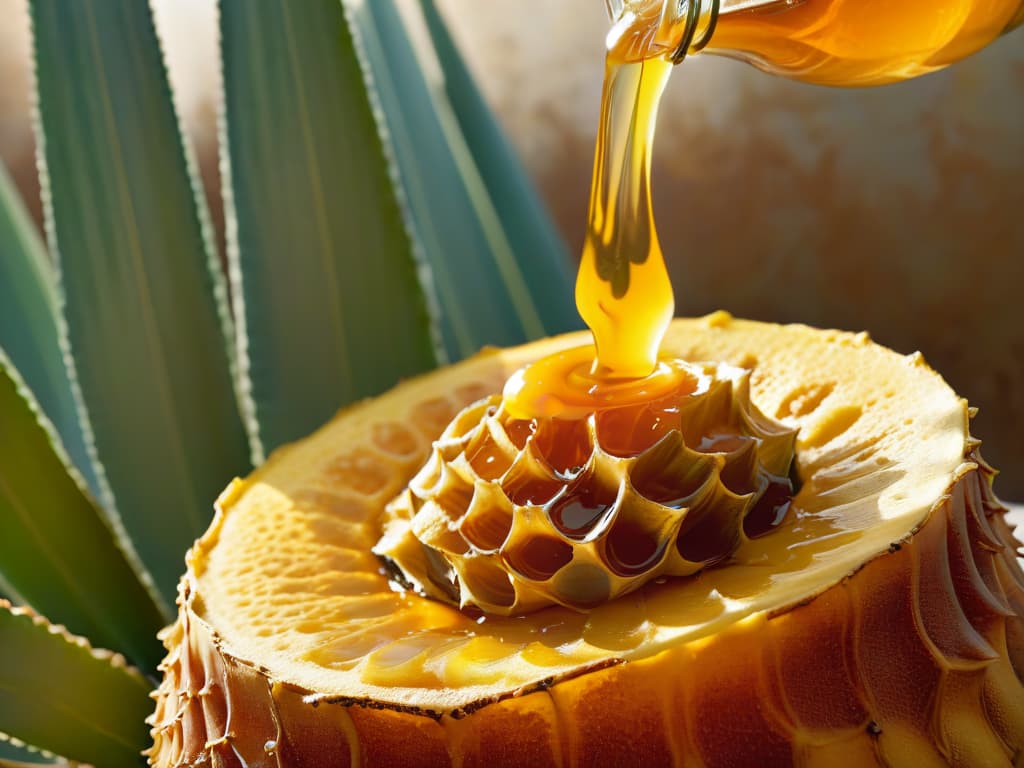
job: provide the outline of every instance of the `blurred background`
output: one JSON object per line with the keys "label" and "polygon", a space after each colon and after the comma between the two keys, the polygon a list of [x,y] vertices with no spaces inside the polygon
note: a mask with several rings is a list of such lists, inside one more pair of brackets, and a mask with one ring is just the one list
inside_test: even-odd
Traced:
{"label": "blurred background", "polygon": [[[1009,499],[1024,500],[1024,90],[1024,32],[1018,31],[951,69],[902,84],[873,89],[829,89],[773,79],[743,64],[709,56],[692,58],[676,71],[662,108],[654,165],[655,207],[662,242],[675,285],[678,314],[693,315],[724,307],[739,316],[869,331],[874,339],[905,353],[917,350],[980,410],[973,432],[983,439],[986,458],[1004,470],[995,490]],[[602,0],[535,0],[528,4],[481,3],[477,0],[438,0],[486,93],[525,162],[574,254],[581,246],[599,99],[606,17]],[[215,144],[218,83],[216,18],[213,0],[155,0],[154,5],[184,123],[197,148],[215,219],[222,233]],[[0,151],[38,222],[41,218],[31,125],[29,45],[25,0],[0,0]]]}

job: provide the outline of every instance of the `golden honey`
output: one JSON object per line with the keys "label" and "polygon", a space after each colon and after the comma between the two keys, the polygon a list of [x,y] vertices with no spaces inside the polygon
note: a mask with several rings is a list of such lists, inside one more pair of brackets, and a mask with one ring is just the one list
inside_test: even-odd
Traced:
{"label": "golden honey", "polygon": [[[1024,750],[1023,585],[1014,539],[968,427],[969,407],[917,356],[904,357],[872,344],[865,335],[737,321],[722,313],[666,326],[673,304],[650,212],[648,180],[653,117],[669,65],[650,57],[650,26],[624,29],[609,54],[589,227],[576,299],[596,342],[564,337],[481,356],[414,380],[342,412],[314,435],[282,451],[220,498],[216,520],[190,553],[177,622],[162,635],[169,651],[153,717],[152,764],[416,765],[1007,765]],[[393,587],[370,548],[394,563],[427,598]],[[795,495],[786,476],[796,438],[801,485]]]}
{"label": "golden honey", "polygon": [[789,0],[749,9],[721,13],[707,50],[739,58],[769,72],[815,83],[841,86],[881,84],[903,80],[938,70],[975,52],[1024,20],[1024,3],[1017,0]]}
{"label": "golden honey", "polygon": [[[679,388],[673,369],[658,365],[658,349],[674,310],[674,299],[657,236],[650,199],[650,161],[658,104],[689,27],[671,15],[666,4],[657,0],[638,0],[621,4],[622,16],[609,37],[586,234],[576,286],[576,307],[593,334],[596,353],[583,348],[534,363],[508,382],[504,393],[509,410],[521,416],[578,418],[598,409],[612,407],[607,382],[616,382],[614,391],[624,404]],[[769,72],[818,83],[837,85],[879,84],[910,78],[939,69],[974,52],[1024,20],[1024,1],[1015,0],[763,0],[756,2],[721,2],[721,13],[710,10],[710,3],[699,3],[694,37],[711,52],[741,58]]]}
{"label": "golden honey", "polygon": [[[626,595],[660,578],[691,576],[705,568],[726,562],[754,538],[779,529],[787,519],[793,488],[789,475],[796,431],[767,417],[751,402],[748,370],[720,363],[685,363],[677,358],[661,362],[655,375],[627,382],[625,398],[616,396],[617,380],[600,381],[590,390],[580,387],[572,371],[564,388],[592,399],[557,411],[563,416],[517,418],[497,394],[463,408],[432,446],[431,457],[385,510],[382,536],[374,549],[402,585],[437,600],[493,616],[523,614],[558,605],[585,610]],[[587,346],[543,358],[542,369],[570,366],[593,351]],[[681,387],[656,396],[640,394],[674,379]]]}
{"label": "golden honey", "polygon": [[671,361],[658,362],[658,348],[674,313],[674,296],[656,232],[650,198],[650,167],[657,109],[673,65],[661,56],[647,56],[643,41],[644,20],[639,19],[617,37],[607,52],[600,119],[588,215],[588,225],[576,286],[576,308],[593,333],[594,347],[577,348],[532,364],[511,378],[504,391],[507,409],[522,419],[530,416],[579,418],[603,408],[636,404],[685,387],[685,372]]}

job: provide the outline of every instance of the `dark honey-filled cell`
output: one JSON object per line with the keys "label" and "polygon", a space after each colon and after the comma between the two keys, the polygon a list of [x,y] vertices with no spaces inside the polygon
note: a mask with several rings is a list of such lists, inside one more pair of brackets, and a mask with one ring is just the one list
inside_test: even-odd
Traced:
{"label": "dark honey-filled cell", "polygon": [[470,441],[465,450],[465,456],[473,470],[484,480],[494,480],[500,478],[511,467],[512,459],[498,444],[487,429],[481,429]]}
{"label": "dark honey-filled cell", "polygon": [[553,478],[537,477],[523,473],[508,477],[503,483],[503,489],[512,503],[523,506],[530,505],[543,505],[552,499],[562,488],[562,482]]}
{"label": "dark honey-filled cell", "polygon": [[637,493],[650,500],[671,508],[678,509],[686,505],[711,478],[715,463],[713,458],[705,456],[688,457],[684,451],[681,437],[676,433],[669,435],[637,460],[631,469],[630,482]]}
{"label": "dark honey-filled cell", "polygon": [[664,556],[667,544],[667,540],[659,536],[659,531],[649,529],[639,522],[628,517],[620,517],[612,526],[604,541],[604,560],[609,569],[617,575],[627,577],[639,575],[649,570],[658,564]]}
{"label": "dark honey-filled cell", "polygon": [[525,447],[527,440],[533,436],[537,429],[537,422],[534,420],[524,420],[510,419],[505,422],[503,426],[507,435],[517,450],[521,450]]}
{"label": "dark honey-filled cell", "polygon": [[712,509],[703,508],[699,514],[692,514],[685,519],[676,540],[676,546],[679,553],[685,560],[695,563],[713,563],[725,559],[735,550],[739,542],[739,525],[735,515],[721,514]]}
{"label": "dark honey-filled cell", "polygon": [[535,581],[545,581],[571,562],[573,555],[572,546],[566,542],[550,536],[534,536],[505,551],[505,562],[515,571],[526,578]]}
{"label": "dark honey-filled cell", "polygon": [[612,455],[625,458],[638,456],[650,448],[670,432],[679,428],[680,418],[675,398],[671,398],[662,401],[645,405],[620,408],[610,408],[595,414],[595,429],[598,441],[604,451]]}
{"label": "dark honey-filled cell", "polygon": [[530,422],[535,424],[534,445],[539,455],[543,456],[553,470],[566,477],[574,475],[586,464],[594,449],[586,420],[563,420],[551,419],[537,424],[535,420]]}
{"label": "dark honey-filled cell", "polygon": [[752,493],[757,489],[759,469],[758,464],[758,445],[755,438],[741,438],[729,437],[727,447],[723,445],[721,451],[715,451],[723,455],[724,461],[720,475],[720,479],[723,485],[737,495],[744,495]]}
{"label": "dark honey-filled cell", "polygon": [[557,530],[565,536],[572,539],[583,540],[594,531],[606,517],[615,499],[615,494],[608,490],[584,483],[572,490],[552,504],[548,512],[549,518]]}
{"label": "dark honey-filled cell", "polygon": [[749,538],[755,538],[769,533],[783,523],[790,511],[792,505],[793,489],[791,481],[787,478],[772,477],[766,487],[745,517],[743,523],[744,534]]}

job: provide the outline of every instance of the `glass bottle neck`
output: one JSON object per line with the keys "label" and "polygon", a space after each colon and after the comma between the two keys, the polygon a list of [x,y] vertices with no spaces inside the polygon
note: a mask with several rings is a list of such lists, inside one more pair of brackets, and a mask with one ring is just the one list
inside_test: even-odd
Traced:
{"label": "glass bottle neck", "polygon": [[679,0],[675,2],[668,0],[665,5],[675,6],[675,17],[680,36],[671,59],[676,64],[680,63],[687,55],[698,52],[707,46],[715,30],[722,0]]}
{"label": "glass bottle neck", "polygon": [[624,58],[635,60],[663,55],[674,63],[680,63],[687,55],[699,52],[711,41],[720,14],[769,6],[790,5],[800,0],[605,0],[606,6],[614,25],[608,39],[608,47],[630,51]]}

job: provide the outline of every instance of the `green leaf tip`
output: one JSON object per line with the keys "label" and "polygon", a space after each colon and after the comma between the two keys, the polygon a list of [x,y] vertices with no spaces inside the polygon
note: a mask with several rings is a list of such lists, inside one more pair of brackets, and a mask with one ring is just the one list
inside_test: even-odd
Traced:
{"label": "green leaf tip", "polygon": [[37,767],[43,765],[68,765],[67,761],[46,750],[42,750],[4,733],[0,732],[0,768],[26,768],[30,766]]}
{"label": "green leaf tip", "polygon": [[153,708],[148,681],[136,670],[128,666],[122,655],[95,649],[83,638],[71,634],[64,627],[54,624],[27,608],[13,607],[6,600],[0,600],[0,646],[5,650],[0,656],[0,731],[24,742],[74,760],[108,768],[140,765],[140,751],[148,745],[149,737],[144,720]]}
{"label": "green leaf tip", "polygon": [[55,273],[47,252],[2,162],[0,162],[0,308],[0,346],[19,369],[47,415],[54,424],[71,459],[85,479],[94,495],[102,498],[103,488],[95,470],[87,446],[92,436],[87,424],[83,424],[64,359],[61,343],[61,320]]}
{"label": "green leaf tip", "polygon": [[0,580],[12,595],[71,628],[76,633],[88,635],[101,644],[123,652],[153,670],[163,653],[154,635],[165,620],[129,561],[121,542],[71,466],[55,432],[16,371],[0,349],[0,530]]}

